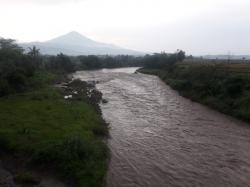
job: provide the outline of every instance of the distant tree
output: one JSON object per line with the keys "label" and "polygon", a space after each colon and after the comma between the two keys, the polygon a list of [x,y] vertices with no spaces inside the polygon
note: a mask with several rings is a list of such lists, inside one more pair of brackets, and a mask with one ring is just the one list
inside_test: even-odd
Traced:
{"label": "distant tree", "polygon": [[181,50],[178,49],[176,54],[177,60],[177,61],[182,62],[185,58],[185,52]]}
{"label": "distant tree", "polygon": [[28,83],[28,79],[32,76],[33,76],[35,70],[27,55],[23,53],[25,51],[15,43],[15,40],[7,39],[0,39],[0,92],[0,96],[6,95],[12,93],[23,91],[27,89]]}
{"label": "distant tree", "polygon": [[176,53],[170,54],[164,52],[160,53],[156,53],[152,55],[147,55],[140,59],[141,60],[145,67],[152,68],[156,68],[156,69],[160,68],[164,68],[169,70],[173,69],[174,66],[176,62],[181,61],[183,61],[185,57],[185,52],[181,50],[178,50]]}
{"label": "distant tree", "polygon": [[81,66],[85,69],[97,69],[102,68],[102,64],[100,60],[101,59],[97,57],[99,56],[92,55],[88,55],[90,56],[81,56],[79,57],[81,62]]}
{"label": "distant tree", "polygon": [[27,48],[29,49],[29,52],[27,53],[30,58],[31,58],[32,62],[36,68],[41,68],[42,61],[40,51],[40,49],[37,49],[36,46],[31,47]]}
{"label": "distant tree", "polygon": [[65,72],[73,72],[74,70],[74,65],[71,61],[71,59],[67,56],[61,53],[57,55],[55,59],[56,63],[58,67],[56,68],[63,70]]}
{"label": "distant tree", "polygon": [[191,55],[190,55],[185,58],[191,60],[195,58]]}
{"label": "distant tree", "polygon": [[29,56],[36,58],[34,57],[39,57],[40,55],[40,49],[37,49],[36,46],[31,47],[33,48],[29,47],[28,50],[29,48],[29,52],[26,54],[31,55]]}
{"label": "distant tree", "polygon": [[13,51],[21,53],[24,51],[23,48],[22,48],[16,44],[16,41],[12,39],[8,39],[0,38],[0,49],[3,50],[11,50],[13,53]]}
{"label": "distant tree", "polygon": [[0,62],[1,60],[4,61],[9,60],[13,61],[15,59],[20,58],[21,54],[22,55],[24,50],[15,43],[15,40],[9,39],[5,39],[1,38],[0,41]]}

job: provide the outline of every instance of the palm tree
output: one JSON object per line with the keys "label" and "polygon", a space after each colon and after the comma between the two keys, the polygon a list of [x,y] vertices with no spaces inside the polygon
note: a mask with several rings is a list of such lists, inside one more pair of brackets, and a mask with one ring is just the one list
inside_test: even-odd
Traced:
{"label": "palm tree", "polygon": [[34,57],[39,57],[40,55],[40,49],[37,49],[36,46],[31,47],[27,48],[29,49],[28,55],[31,55],[29,56],[36,58]]}
{"label": "palm tree", "polygon": [[29,52],[27,53],[31,58],[36,68],[40,68],[41,64],[40,51],[41,50],[35,47],[37,46],[35,46],[27,48],[29,49]]}

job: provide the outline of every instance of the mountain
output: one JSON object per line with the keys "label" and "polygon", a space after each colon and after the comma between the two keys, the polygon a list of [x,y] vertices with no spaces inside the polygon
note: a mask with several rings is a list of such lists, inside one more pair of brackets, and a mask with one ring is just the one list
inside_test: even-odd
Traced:
{"label": "mountain", "polygon": [[133,50],[122,48],[121,47],[110,44],[103,43],[92,40],[84,36],[77,32],[74,31],[67,34],[45,42],[37,42],[25,43],[19,44],[27,50],[29,46],[30,47],[35,46],[40,49],[41,54],[54,55],[61,53],[74,56],[81,55],[117,55],[121,54],[136,55],[140,55],[144,54]]}

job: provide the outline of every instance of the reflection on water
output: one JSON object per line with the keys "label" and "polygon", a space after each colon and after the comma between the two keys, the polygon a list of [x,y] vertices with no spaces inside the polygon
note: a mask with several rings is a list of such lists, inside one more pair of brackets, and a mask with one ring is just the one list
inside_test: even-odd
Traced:
{"label": "reflection on water", "polygon": [[97,88],[103,93],[103,97],[108,100],[108,103],[101,106],[104,118],[110,123],[110,131],[111,137],[109,141],[109,146],[111,150],[111,160],[107,178],[107,187],[154,187],[177,186],[250,186],[250,128],[241,122],[219,113],[201,105],[190,101],[180,96],[156,77],[142,74],[134,74],[135,68],[124,68],[119,69],[77,72],[74,77],[84,80],[98,81]]}

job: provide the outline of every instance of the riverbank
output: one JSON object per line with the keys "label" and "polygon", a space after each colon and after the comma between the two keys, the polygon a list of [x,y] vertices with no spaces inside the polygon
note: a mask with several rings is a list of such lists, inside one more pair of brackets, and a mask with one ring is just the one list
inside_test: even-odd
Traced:
{"label": "riverbank", "polygon": [[[104,141],[108,135],[108,126],[102,118],[100,109],[98,103],[101,102],[102,94],[96,90],[93,84],[76,80],[56,87],[52,86],[46,86],[29,92],[7,96],[0,98],[0,160],[2,160],[0,186],[14,185],[25,186],[37,186],[44,185],[45,180],[52,177],[54,182],[59,180],[64,182],[68,186],[92,186],[90,187],[102,186],[103,180],[107,169],[108,149]],[[11,177],[7,177],[12,175],[12,179],[8,182]],[[5,179],[3,175],[7,176]]]}
{"label": "riverbank", "polygon": [[104,119],[110,123],[110,138],[108,143],[111,155],[108,172],[105,186],[112,187],[145,186],[205,186],[208,184],[212,186],[248,186],[249,182],[248,171],[250,168],[249,146],[250,138],[250,129],[247,124],[193,102],[181,96],[157,77],[139,73],[136,74],[129,68],[104,71],[86,71],[74,73],[74,77],[87,81],[98,82],[97,86],[98,90],[102,92],[103,97],[109,102],[101,106]]}
{"label": "riverbank", "polygon": [[208,106],[223,113],[228,114],[242,120],[249,122],[250,120],[250,77],[248,73],[239,72],[239,65],[234,67],[231,63],[230,68],[224,64],[185,64],[181,63],[176,65],[170,69],[152,69],[142,68],[137,72],[148,74],[155,75],[162,79],[164,82],[174,89],[178,91],[181,95],[190,99]]}

